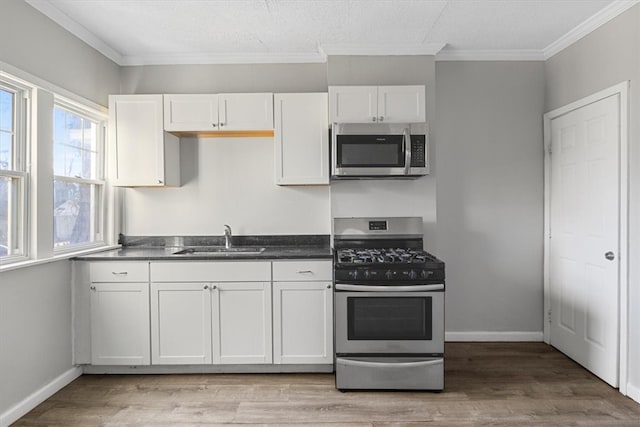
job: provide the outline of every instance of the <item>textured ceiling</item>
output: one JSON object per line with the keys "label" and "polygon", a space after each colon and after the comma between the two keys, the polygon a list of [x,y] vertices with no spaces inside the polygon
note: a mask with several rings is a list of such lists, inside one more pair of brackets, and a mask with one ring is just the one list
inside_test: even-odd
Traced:
{"label": "textured ceiling", "polygon": [[538,56],[563,37],[598,16],[629,7],[638,0],[615,1],[609,0],[198,0],[25,0],[30,4],[121,65],[134,64],[240,62],[321,62],[330,54],[446,54],[525,55]]}

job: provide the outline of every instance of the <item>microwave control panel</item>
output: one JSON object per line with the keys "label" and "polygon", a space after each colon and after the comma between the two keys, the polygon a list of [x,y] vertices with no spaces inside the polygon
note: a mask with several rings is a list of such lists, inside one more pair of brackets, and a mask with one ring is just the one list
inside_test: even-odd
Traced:
{"label": "microwave control panel", "polygon": [[425,135],[411,135],[411,160],[410,167],[426,167],[425,139]]}

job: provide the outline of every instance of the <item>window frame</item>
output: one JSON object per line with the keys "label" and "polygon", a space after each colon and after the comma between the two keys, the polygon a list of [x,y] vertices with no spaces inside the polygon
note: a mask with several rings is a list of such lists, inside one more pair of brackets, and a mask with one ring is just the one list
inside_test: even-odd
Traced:
{"label": "window frame", "polygon": [[[74,183],[91,186],[93,191],[91,215],[92,219],[91,225],[93,240],[88,242],[56,246],[55,238],[51,241],[54,256],[107,246],[106,233],[108,229],[106,212],[107,208],[107,182],[106,178],[107,146],[107,135],[108,117],[101,112],[58,95],[54,94],[53,107],[51,113],[53,118],[56,109],[60,109],[96,123],[96,175],[95,179],[76,177],[52,174],[52,192],[56,181],[67,183]],[[52,148],[55,143],[53,127],[51,140]],[[55,206],[50,214],[55,215]],[[55,161],[54,153],[51,162]]]}
{"label": "window frame", "polygon": [[[11,169],[0,169],[0,178],[5,178],[18,182],[15,186],[10,185],[9,189],[16,188],[16,194],[14,198],[17,206],[13,209],[9,205],[9,218],[12,218],[12,212],[17,217],[14,225],[8,228],[8,247],[17,248],[16,253],[0,257],[0,265],[6,265],[27,260],[30,256],[31,220],[30,192],[31,164],[30,160],[31,132],[31,110],[32,88],[0,72],[0,89],[14,94],[13,123],[13,135],[12,160],[13,164]],[[14,240],[16,244],[11,244]]]}

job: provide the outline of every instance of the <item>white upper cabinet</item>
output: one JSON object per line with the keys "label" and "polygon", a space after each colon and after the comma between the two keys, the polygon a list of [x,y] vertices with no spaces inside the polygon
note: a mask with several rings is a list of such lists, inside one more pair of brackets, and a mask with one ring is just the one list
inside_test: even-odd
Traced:
{"label": "white upper cabinet", "polygon": [[276,150],[275,159],[276,185],[324,185],[329,184],[329,152],[328,129],[328,97],[326,93],[294,93],[290,94],[274,94],[275,116],[275,134]]}
{"label": "white upper cabinet", "polygon": [[164,94],[164,130],[174,132],[199,132],[260,130],[273,129],[273,93],[243,93],[239,94]]}
{"label": "white upper cabinet", "polygon": [[241,93],[239,94],[220,94],[218,100],[218,112],[220,130],[256,130],[273,129],[274,125],[273,116],[273,93]]}
{"label": "white upper cabinet", "polygon": [[408,85],[403,86],[329,86],[330,118],[331,122],[340,123],[417,123],[426,121],[425,85]]}
{"label": "white upper cabinet", "polygon": [[377,86],[329,86],[330,112],[331,122],[342,123],[373,122],[377,122]]}
{"label": "white upper cabinet", "polygon": [[426,117],[425,86],[378,86],[378,93],[377,101],[378,122],[407,123],[418,123],[426,121]]}
{"label": "white upper cabinet", "polygon": [[175,94],[164,95],[164,129],[168,131],[207,131],[218,130],[218,96],[210,94],[189,94],[187,95]]}
{"label": "white upper cabinet", "polygon": [[113,95],[109,97],[110,127],[109,135],[112,151],[115,155],[112,177],[115,186],[180,186],[179,150],[178,137],[163,131],[163,95]]}

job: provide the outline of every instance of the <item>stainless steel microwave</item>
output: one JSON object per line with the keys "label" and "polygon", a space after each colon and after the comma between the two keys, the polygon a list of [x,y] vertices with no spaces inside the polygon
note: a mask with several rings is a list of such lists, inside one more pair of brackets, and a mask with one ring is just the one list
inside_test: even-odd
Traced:
{"label": "stainless steel microwave", "polygon": [[338,124],[334,123],[332,129],[331,157],[332,179],[385,178],[413,178],[429,174],[428,155],[428,137],[426,124]]}

